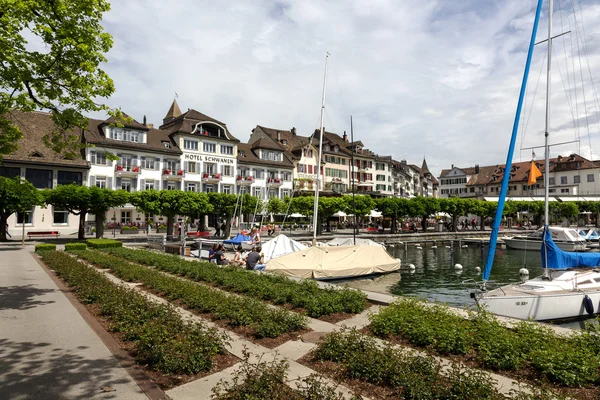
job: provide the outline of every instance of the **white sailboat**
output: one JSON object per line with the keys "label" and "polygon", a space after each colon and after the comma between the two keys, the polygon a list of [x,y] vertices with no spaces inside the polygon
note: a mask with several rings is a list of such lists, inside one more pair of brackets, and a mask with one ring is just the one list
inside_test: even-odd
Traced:
{"label": "white sailboat", "polygon": [[[568,251],[585,251],[587,248],[587,244],[585,238],[582,238],[579,232],[575,229],[566,227],[550,226],[549,228],[554,242],[561,250]],[[502,239],[507,248],[519,250],[541,250],[543,243],[544,231],[545,227],[543,227],[530,234],[526,235],[517,235],[510,237],[505,237]]]}
{"label": "white sailboat", "polygon": [[[588,253],[566,252],[560,249],[553,241],[552,229],[546,225],[541,236],[541,255],[544,272],[542,276],[527,280],[522,283],[503,286],[490,291],[486,286],[491,271],[502,212],[510,174],[504,174],[496,216],[490,239],[490,246],[487,260],[483,274],[483,283],[481,291],[472,293],[478,304],[495,314],[522,319],[531,319],[541,321],[573,318],[597,313],[600,303],[600,261],[600,253]],[[545,169],[544,173],[545,189],[545,223],[548,224],[549,178],[549,146],[548,142],[549,130],[551,61],[552,49],[552,19],[553,1],[549,0],[548,44],[545,137]],[[521,91],[506,164],[507,171],[511,166],[518,124],[540,15],[542,0],[538,0],[535,19]]]}

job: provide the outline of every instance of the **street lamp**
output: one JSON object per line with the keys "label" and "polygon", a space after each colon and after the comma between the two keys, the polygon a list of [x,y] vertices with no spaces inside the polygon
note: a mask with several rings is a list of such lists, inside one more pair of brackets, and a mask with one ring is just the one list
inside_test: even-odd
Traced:
{"label": "street lamp", "polygon": [[116,224],[116,211],[113,211],[113,238],[117,237],[116,236],[116,230],[115,232]]}

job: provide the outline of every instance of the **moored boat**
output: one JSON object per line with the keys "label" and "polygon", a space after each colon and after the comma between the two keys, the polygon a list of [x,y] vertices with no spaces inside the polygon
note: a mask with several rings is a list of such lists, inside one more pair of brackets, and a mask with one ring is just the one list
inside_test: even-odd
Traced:
{"label": "moored boat", "polygon": [[[554,242],[561,250],[568,251],[585,251],[587,247],[585,241],[575,229],[563,227],[550,226],[549,228]],[[508,248],[520,250],[541,250],[543,239],[544,228],[543,227],[528,235],[521,235],[509,237],[505,237],[502,239],[506,246]]]}

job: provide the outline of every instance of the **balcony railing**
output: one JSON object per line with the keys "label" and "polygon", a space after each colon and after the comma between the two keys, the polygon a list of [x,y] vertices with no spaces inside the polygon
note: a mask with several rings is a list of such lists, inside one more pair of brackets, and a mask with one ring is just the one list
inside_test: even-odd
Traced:
{"label": "balcony railing", "polygon": [[185,171],[180,169],[173,169],[175,170],[167,169],[163,169],[163,177],[167,179],[182,180],[185,176]]}
{"label": "balcony railing", "polygon": [[282,183],[281,179],[277,178],[270,178],[267,180],[267,184],[274,187],[276,186],[280,186]]}
{"label": "balcony railing", "polygon": [[140,174],[141,172],[141,167],[139,166],[126,166],[118,165],[115,167],[115,171],[117,176],[134,177]]}
{"label": "balcony railing", "polygon": [[254,180],[253,176],[244,176],[238,175],[236,179],[236,182],[242,185],[250,185],[252,184]]}
{"label": "balcony railing", "polygon": [[203,173],[202,176],[202,181],[205,182],[218,182],[220,181],[222,177],[221,174],[215,174]]}

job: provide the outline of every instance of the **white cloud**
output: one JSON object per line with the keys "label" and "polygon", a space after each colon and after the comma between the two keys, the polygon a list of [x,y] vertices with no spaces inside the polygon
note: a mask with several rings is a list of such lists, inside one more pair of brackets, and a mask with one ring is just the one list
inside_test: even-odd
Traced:
{"label": "white cloud", "polygon": [[[325,53],[332,52],[328,83],[325,127],[339,133],[349,130],[349,114],[354,115],[355,137],[375,152],[420,165],[424,154],[434,175],[452,164],[466,166],[504,163],[506,155],[536,3],[532,0],[483,1],[385,0],[320,1],[316,0],[192,1],[129,0],[113,2],[112,11],[105,16],[105,28],[115,37],[115,45],[108,55],[107,71],[115,81],[117,91],[107,103],[119,106],[139,120],[146,114],[149,121],[159,125],[177,91],[182,109],[193,108],[226,122],[235,136],[246,141],[255,124],[288,129],[295,125],[301,134],[308,134],[318,127]],[[533,58],[524,119],[532,111],[523,146],[541,145],[543,140],[543,75],[533,104],[531,100],[544,57],[545,45],[539,45]],[[553,136],[554,141],[574,140],[573,129],[565,128],[572,119],[561,80],[566,81],[565,47],[560,38],[555,45],[555,61],[561,64],[563,79],[554,67],[552,125],[560,128]],[[582,6],[592,75],[600,65],[600,5],[585,1]],[[555,11],[555,33],[562,28],[574,31],[564,39],[568,56],[576,37],[572,18]],[[583,65],[588,113],[597,112],[588,71]],[[538,38],[546,37],[545,19],[541,20]],[[578,97],[578,119],[583,116],[583,97]],[[592,148],[599,138],[597,125],[591,138]],[[530,151],[515,157],[530,158]],[[584,146],[589,155],[589,143],[586,136]]]}

